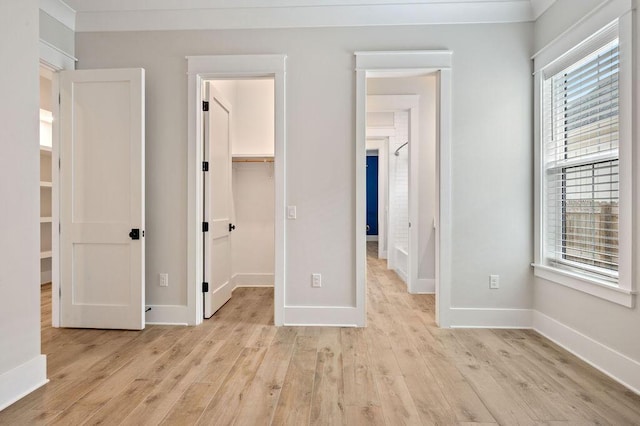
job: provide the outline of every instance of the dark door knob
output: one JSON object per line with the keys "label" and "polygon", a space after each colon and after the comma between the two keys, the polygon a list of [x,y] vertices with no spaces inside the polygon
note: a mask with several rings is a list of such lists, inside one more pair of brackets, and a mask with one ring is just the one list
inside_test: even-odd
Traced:
{"label": "dark door knob", "polygon": [[236,229],[235,225],[234,225],[230,223],[229,224],[229,232],[231,232]]}
{"label": "dark door knob", "polygon": [[131,229],[129,236],[132,240],[139,240],[140,238],[140,234],[139,229]]}

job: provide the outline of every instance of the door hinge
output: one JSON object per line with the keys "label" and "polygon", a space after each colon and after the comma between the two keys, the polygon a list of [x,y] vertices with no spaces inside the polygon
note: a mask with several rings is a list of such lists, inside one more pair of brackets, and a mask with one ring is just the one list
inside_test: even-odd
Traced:
{"label": "door hinge", "polygon": [[61,160],[60,157],[58,162],[59,164],[59,169],[61,169]]}
{"label": "door hinge", "polygon": [[202,291],[203,293],[207,293],[209,290],[209,283],[207,282],[203,282],[202,285]]}
{"label": "door hinge", "polygon": [[202,104],[202,110],[206,112],[207,111],[209,111],[209,102],[207,101],[203,101]]}
{"label": "door hinge", "polygon": [[202,171],[206,172],[209,171],[209,162],[207,161],[203,161],[202,164]]}
{"label": "door hinge", "polygon": [[59,288],[59,290],[58,294],[60,299],[61,299],[61,286],[57,287]]}
{"label": "door hinge", "polygon": [[59,234],[61,234],[61,223],[59,223]]}
{"label": "door hinge", "polygon": [[61,94],[59,93],[58,99],[58,103],[61,104]]}
{"label": "door hinge", "polygon": [[209,228],[209,223],[207,222],[203,222],[202,225],[202,232],[208,232]]}

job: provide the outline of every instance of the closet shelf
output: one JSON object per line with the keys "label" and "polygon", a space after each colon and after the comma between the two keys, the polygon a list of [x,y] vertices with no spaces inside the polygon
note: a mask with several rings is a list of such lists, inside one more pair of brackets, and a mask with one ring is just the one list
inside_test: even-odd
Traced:
{"label": "closet shelf", "polygon": [[274,162],[274,156],[271,154],[267,154],[263,155],[232,155],[232,162],[246,162],[267,163]]}
{"label": "closet shelf", "polygon": [[52,217],[40,217],[40,223],[52,223]]}
{"label": "closet shelf", "polygon": [[52,251],[45,251],[40,253],[40,259],[44,259],[51,258],[52,256]]}
{"label": "closet shelf", "polygon": [[40,145],[40,151],[43,153],[51,153],[52,151],[52,147],[44,145]]}
{"label": "closet shelf", "polygon": [[40,187],[47,187],[51,188],[52,186],[52,182],[40,181]]}

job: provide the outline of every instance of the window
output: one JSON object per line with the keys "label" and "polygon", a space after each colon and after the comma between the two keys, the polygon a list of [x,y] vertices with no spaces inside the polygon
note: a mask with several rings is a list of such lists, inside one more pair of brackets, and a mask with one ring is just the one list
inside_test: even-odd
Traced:
{"label": "window", "polygon": [[633,37],[631,14],[624,11],[615,21],[590,34],[580,26],[554,42],[535,59],[536,77],[536,141],[539,153],[536,171],[537,205],[535,275],[549,281],[564,285],[628,307],[633,306],[632,269],[632,206],[633,202],[631,142],[632,134],[632,56]]}
{"label": "window", "polygon": [[618,40],[614,39],[603,47],[545,79],[543,91],[543,114],[545,174],[545,260],[551,266],[577,271],[616,283],[618,278],[619,172],[619,110],[618,106],[619,56]]}

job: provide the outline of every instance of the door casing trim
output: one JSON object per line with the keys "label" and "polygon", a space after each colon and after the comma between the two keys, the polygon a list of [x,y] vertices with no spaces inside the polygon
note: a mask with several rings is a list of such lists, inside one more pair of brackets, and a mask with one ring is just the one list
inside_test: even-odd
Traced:
{"label": "door casing trim", "polygon": [[203,158],[202,141],[202,117],[200,113],[203,97],[202,82],[206,80],[221,79],[236,79],[270,77],[274,79],[275,102],[275,133],[274,162],[275,200],[275,254],[274,277],[274,324],[279,326],[284,324],[286,227],[285,210],[286,158],[285,154],[286,138],[286,109],[285,100],[286,55],[279,54],[259,55],[227,55],[187,56],[188,82],[188,178],[187,293],[187,325],[197,325],[203,322],[202,267],[203,262],[201,230],[202,216],[202,191],[201,166]]}

